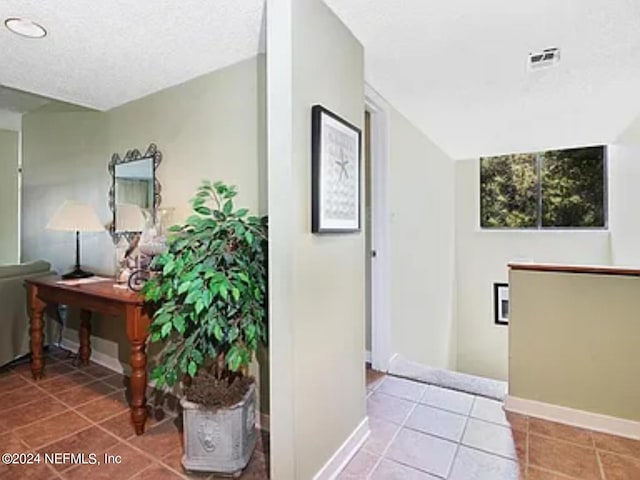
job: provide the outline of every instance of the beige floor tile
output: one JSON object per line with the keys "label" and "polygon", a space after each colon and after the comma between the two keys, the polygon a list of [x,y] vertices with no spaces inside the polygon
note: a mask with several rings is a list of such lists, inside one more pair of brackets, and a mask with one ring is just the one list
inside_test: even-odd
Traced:
{"label": "beige floor tile", "polygon": [[429,474],[386,459],[383,459],[370,476],[370,480],[439,480],[438,478]]}
{"label": "beige floor tile", "polygon": [[452,441],[459,442],[462,437],[468,417],[454,413],[424,405],[418,405],[410,414],[405,424],[406,427],[446,439]]}
{"label": "beige floor tile", "polygon": [[456,456],[454,464],[448,479],[451,480],[518,480],[519,476],[519,471],[518,464],[511,460],[498,456],[483,452],[463,446],[462,445]]}
{"label": "beige floor tile", "polygon": [[371,416],[369,419],[370,434],[362,448],[371,454],[381,455],[388,446],[393,438],[400,428],[400,426],[396,424]]}
{"label": "beige floor tile", "polygon": [[422,396],[426,388],[424,384],[400,378],[389,376],[387,376],[380,384],[376,391],[414,402],[417,402]]}
{"label": "beige floor tile", "polygon": [[516,451],[511,429],[507,427],[476,419],[470,418],[462,439],[462,444],[494,454],[503,456],[514,460],[517,458]]}
{"label": "beige floor tile", "polygon": [[338,478],[341,480],[362,480],[366,479],[379,460],[379,457],[360,449],[347,465]]}
{"label": "beige floor tile", "polygon": [[440,387],[429,385],[426,389],[424,394],[420,401],[421,403],[446,410],[465,415],[470,413],[474,400],[474,396],[470,394]]}
{"label": "beige floor tile", "polygon": [[475,418],[498,424],[505,426],[509,426],[509,423],[506,417],[505,411],[503,409],[503,403],[499,401],[482,397],[476,397],[470,415]]}
{"label": "beige floor tile", "polygon": [[403,428],[398,434],[391,444],[385,456],[387,458],[425,472],[442,477],[446,477],[451,467],[455,453],[457,449],[457,444],[449,441]]}
{"label": "beige floor tile", "polygon": [[369,415],[401,425],[406,419],[411,410],[414,408],[415,404],[406,400],[375,391],[374,393],[367,398],[367,410]]}

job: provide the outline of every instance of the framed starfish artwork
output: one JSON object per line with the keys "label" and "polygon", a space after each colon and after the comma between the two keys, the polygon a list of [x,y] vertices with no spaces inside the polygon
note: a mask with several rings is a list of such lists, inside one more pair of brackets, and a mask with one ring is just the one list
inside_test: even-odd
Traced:
{"label": "framed starfish artwork", "polygon": [[314,105],[312,109],[312,233],[344,233],[360,231],[360,214],[361,130],[320,105]]}

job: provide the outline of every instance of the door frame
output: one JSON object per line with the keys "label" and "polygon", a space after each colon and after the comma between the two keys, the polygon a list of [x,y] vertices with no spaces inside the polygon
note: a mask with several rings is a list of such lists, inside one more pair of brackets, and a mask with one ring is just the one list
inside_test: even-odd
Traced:
{"label": "door frame", "polygon": [[390,165],[389,134],[389,105],[370,85],[365,83],[365,109],[371,113],[371,157],[370,161],[372,190],[372,221],[371,244],[376,253],[375,261],[371,258],[370,251],[367,256],[371,262],[371,361],[373,369],[388,372],[392,355],[391,334],[391,274],[390,229],[391,214],[389,207],[389,169]]}

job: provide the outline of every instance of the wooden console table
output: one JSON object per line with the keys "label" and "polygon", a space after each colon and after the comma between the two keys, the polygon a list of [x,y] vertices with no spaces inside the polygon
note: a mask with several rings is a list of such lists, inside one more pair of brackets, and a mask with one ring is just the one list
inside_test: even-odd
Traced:
{"label": "wooden console table", "polygon": [[131,369],[131,418],[137,435],[144,433],[144,427],[147,415],[146,406],[147,366],[146,345],[150,316],[140,295],[125,289],[114,288],[114,281],[108,281],[71,286],[59,283],[60,278],[54,275],[26,280],[29,307],[31,322],[30,328],[31,344],[31,368],[34,379],[42,379],[44,368],[43,341],[44,321],[44,312],[48,303],[69,305],[80,309],[81,313],[79,360],[84,364],[88,364],[90,356],[91,313],[95,312],[109,316],[125,317],[127,335],[131,345],[130,365]]}

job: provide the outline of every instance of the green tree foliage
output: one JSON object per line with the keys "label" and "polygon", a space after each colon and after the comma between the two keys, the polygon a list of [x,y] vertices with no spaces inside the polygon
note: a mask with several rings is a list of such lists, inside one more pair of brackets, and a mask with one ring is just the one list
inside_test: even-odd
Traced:
{"label": "green tree foliage", "polygon": [[605,163],[603,146],[550,151],[537,154],[518,154],[481,158],[481,226],[485,228],[517,228],[556,227],[604,227],[606,222],[605,201]]}
{"label": "green tree foliage", "polygon": [[514,154],[481,159],[481,226],[487,228],[514,228],[535,227],[537,223],[537,187],[536,158],[535,154]]}
{"label": "green tree foliage", "polygon": [[233,202],[236,192],[235,187],[205,181],[191,202],[194,213],[183,225],[172,227],[168,251],[154,260],[154,266],[160,272],[146,284],[143,291],[145,298],[157,306],[150,329],[152,342],[163,342],[158,365],[153,369],[151,377],[161,386],[165,384],[173,385],[185,375],[193,378],[201,368],[221,379],[231,379],[243,374],[259,346],[266,338],[265,318],[266,314],[265,301],[267,285],[266,272],[266,220],[248,215],[248,209],[235,209]]}
{"label": "green tree foliage", "polygon": [[541,174],[542,190],[542,227],[605,227],[604,198],[604,156],[600,147],[550,151],[542,154]]}

